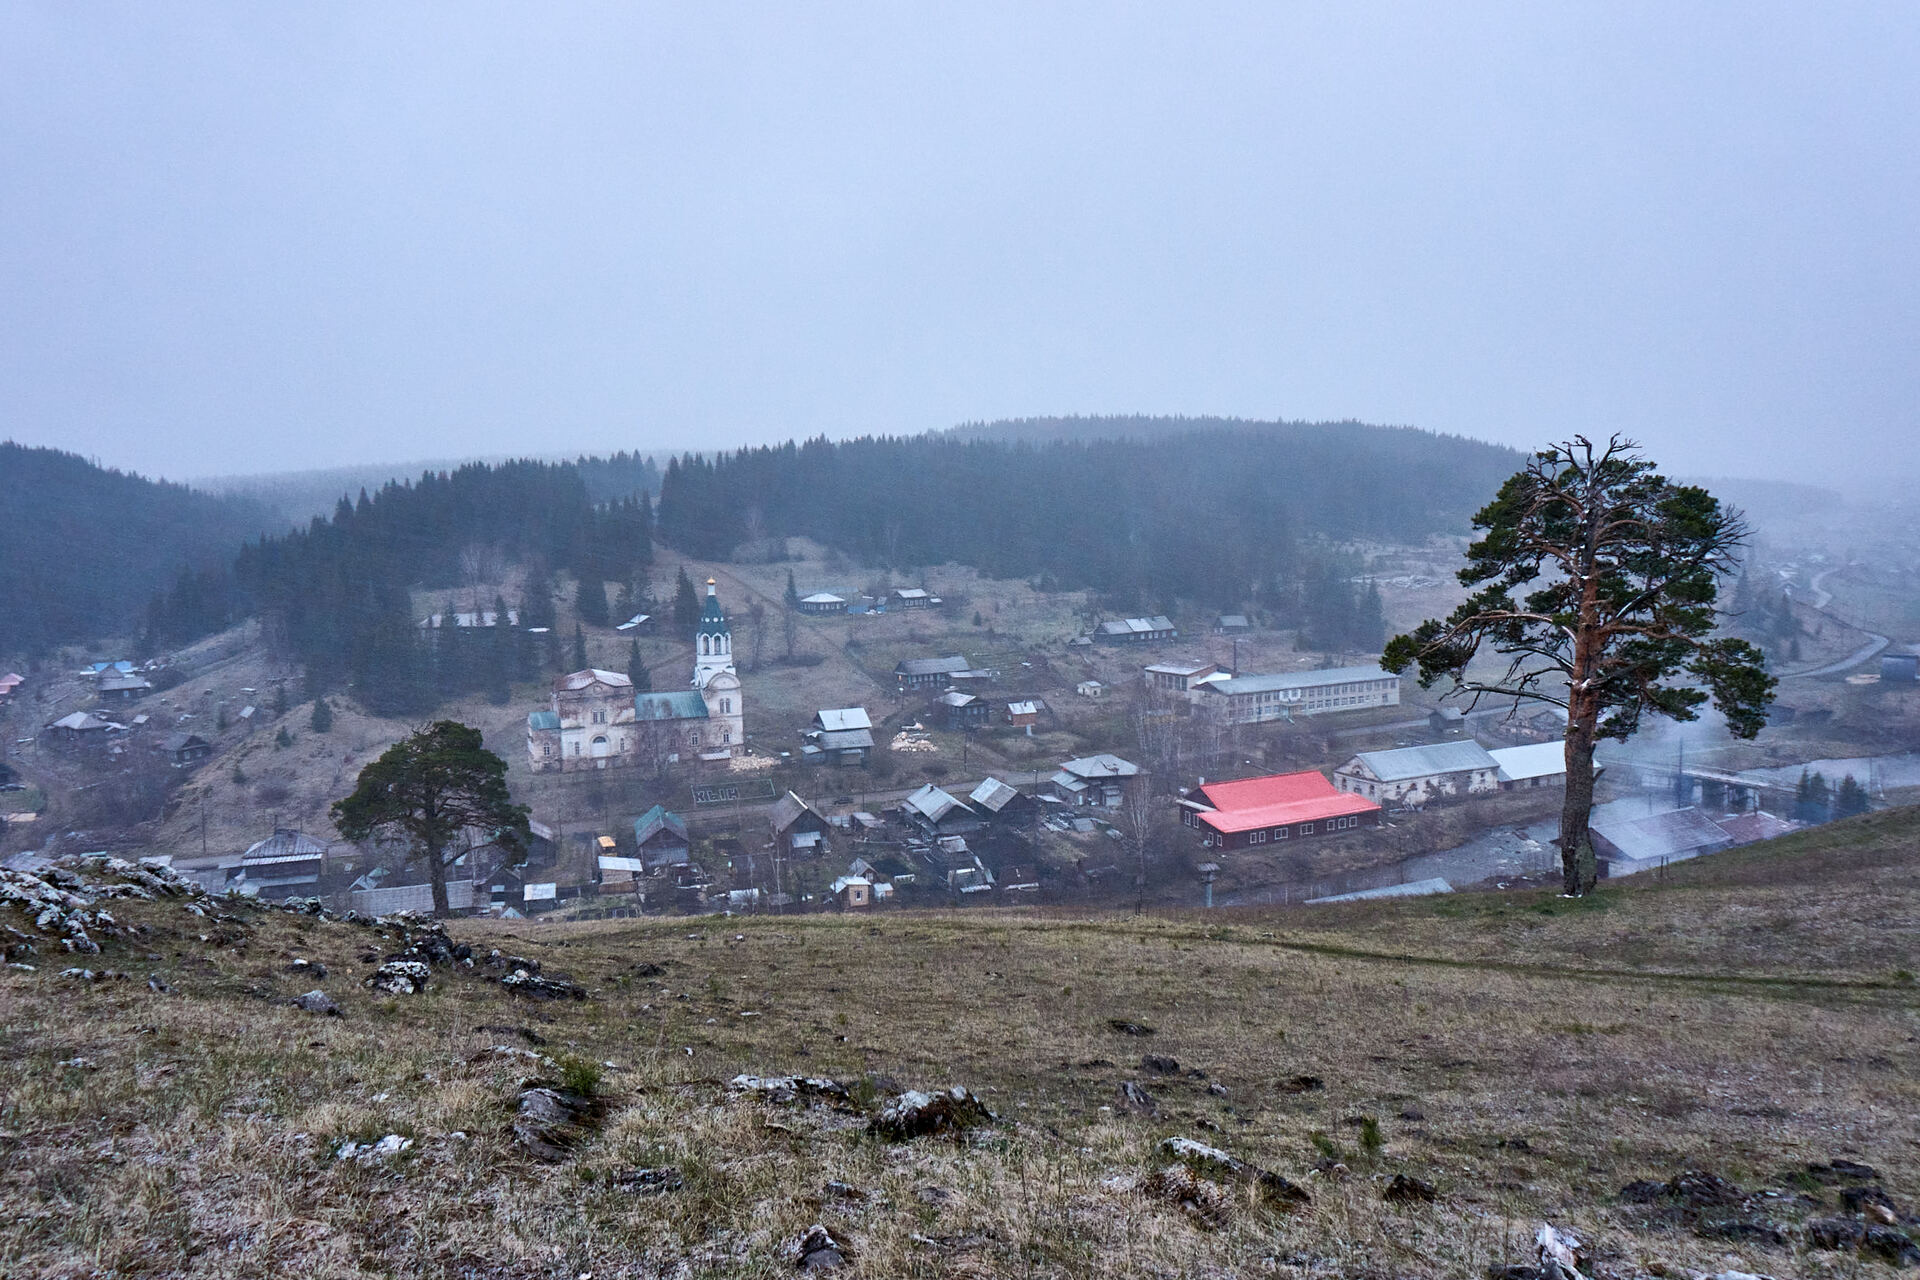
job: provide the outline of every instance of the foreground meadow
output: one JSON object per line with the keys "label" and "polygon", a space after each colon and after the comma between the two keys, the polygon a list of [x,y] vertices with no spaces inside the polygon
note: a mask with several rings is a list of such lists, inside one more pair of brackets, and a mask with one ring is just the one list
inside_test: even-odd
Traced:
{"label": "foreground meadow", "polygon": [[[794,1271],[808,1227],[826,1227],[841,1274],[860,1276],[1466,1276],[1532,1262],[1534,1232],[1547,1222],[1586,1241],[1588,1275],[1877,1274],[1898,1256],[1892,1240],[1920,1188],[1920,993],[1913,985],[1915,816],[1900,812],[1806,834],[1570,904],[1541,893],[1179,918],[971,914],[687,919],[571,925],[453,921],[448,932],[474,959],[435,967],[422,994],[385,995],[363,980],[405,943],[400,929],[171,897],[106,903],[125,933],[94,956],[66,955],[21,913],[0,908],[15,963],[0,980],[0,1274],[11,1276],[769,1276]],[[958,1086],[973,1091],[997,1119],[957,1135],[893,1140],[870,1131],[870,1116],[904,1090]],[[1168,1137],[1194,1139],[1305,1190],[1305,1204],[1244,1177],[1169,1175]],[[544,1154],[514,1129],[529,1082],[581,1101],[576,1123]],[[584,988],[587,998],[540,1000],[513,993],[514,956]],[[846,1092],[796,1098],[730,1085],[737,1074],[831,1079]],[[290,998],[324,990],[341,1016],[303,1012]],[[76,965],[127,977],[62,976]]]}

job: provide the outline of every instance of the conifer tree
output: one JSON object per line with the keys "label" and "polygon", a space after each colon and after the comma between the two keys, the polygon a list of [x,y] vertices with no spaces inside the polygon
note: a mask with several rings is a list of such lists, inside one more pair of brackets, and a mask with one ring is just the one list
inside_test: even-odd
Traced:
{"label": "conifer tree", "polygon": [[[1763,728],[1774,685],[1758,650],[1741,640],[1715,636],[1717,588],[1749,533],[1745,521],[1702,488],[1669,483],[1631,442],[1617,436],[1598,446],[1582,437],[1542,450],[1473,519],[1485,535],[1471,545],[1459,581],[1475,592],[1445,620],[1430,620],[1388,643],[1382,665],[1397,673],[1416,665],[1423,688],[1445,678],[1452,693],[1476,700],[1483,694],[1538,700],[1567,708],[1566,785],[1560,836],[1565,894],[1578,897],[1592,891],[1596,870],[1590,827],[1594,785],[1593,747],[1602,736],[1626,740],[1648,710],[1676,720],[1692,720],[1710,699],[1735,736],[1751,739]],[[1502,659],[1504,670],[1468,669],[1485,646]]]}
{"label": "conifer tree", "polygon": [[701,607],[698,594],[691,579],[682,564],[677,573],[673,611],[673,619],[677,628],[686,629],[697,625],[700,617]]}
{"label": "conifer tree", "polygon": [[1843,779],[1834,797],[1833,815],[1836,819],[1850,817],[1867,811],[1869,807],[1869,800],[1865,790],[1849,773]]}
{"label": "conifer tree", "polygon": [[334,714],[326,698],[321,696],[314,701],[309,724],[311,731],[318,734],[328,733],[333,726]]}
{"label": "conifer tree", "polygon": [[593,576],[584,576],[578,581],[576,592],[576,609],[579,619],[589,625],[604,627],[609,624],[609,611],[604,582]]}
{"label": "conifer tree", "polygon": [[574,632],[572,652],[574,670],[584,670],[589,666],[583,631],[577,622]]}
{"label": "conifer tree", "polygon": [[637,640],[631,641],[628,665],[628,674],[636,693],[651,691],[650,675],[641,653]]}

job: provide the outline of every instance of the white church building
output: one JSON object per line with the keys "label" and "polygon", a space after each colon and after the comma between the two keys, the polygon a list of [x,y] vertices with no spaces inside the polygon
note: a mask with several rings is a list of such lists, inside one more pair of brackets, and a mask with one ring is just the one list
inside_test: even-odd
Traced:
{"label": "white church building", "polygon": [[592,668],[557,677],[554,682],[551,708],[528,715],[527,740],[530,766],[534,772],[571,771],[622,767],[638,763],[657,765],[690,758],[720,761],[743,753],[745,739],[741,683],[733,662],[730,627],[716,596],[716,580],[708,578],[706,602],[695,635],[695,661],[690,688],[680,691],[635,693],[628,675]]}

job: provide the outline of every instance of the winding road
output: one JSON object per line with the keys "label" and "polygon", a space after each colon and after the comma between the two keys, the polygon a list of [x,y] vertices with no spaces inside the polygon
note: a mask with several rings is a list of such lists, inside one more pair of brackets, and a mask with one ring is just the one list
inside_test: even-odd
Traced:
{"label": "winding road", "polygon": [[[1862,631],[1867,640],[1857,649],[1843,658],[1804,670],[1781,673],[1781,679],[1803,679],[1839,674],[1870,660],[1886,649],[1890,642],[1887,636]],[[1809,587],[1813,599],[1803,602],[1838,623],[1851,629],[1863,630],[1827,612],[1825,606],[1832,600],[1832,593],[1824,587],[1825,580],[1842,569],[1837,567],[1822,570],[1812,578]]]}

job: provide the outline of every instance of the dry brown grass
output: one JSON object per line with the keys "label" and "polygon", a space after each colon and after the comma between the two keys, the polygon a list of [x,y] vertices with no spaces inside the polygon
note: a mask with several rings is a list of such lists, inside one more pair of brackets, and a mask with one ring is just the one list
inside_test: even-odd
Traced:
{"label": "dry brown grass", "polygon": [[[818,1220],[852,1246],[855,1276],[1464,1276],[1516,1259],[1543,1218],[1593,1237],[1611,1274],[1737,1266],[1773,1274],[1872,1274],[1865,1264],[1652,1228],[1612,1195],[1626,1181],[1700,1166],[1746,1186],[1795,1189],[1786,1172],[1840,1155],[1878,1165],[1899,1204],[1920,1193],[1914,1042],[1920,995],[1889,972],[1884,936],[1912,937],[1913,903],[1893,894],[1920,823],[1903,813],[1712,861],[1571,911],[1547,894],[1186,919],[978,913],[579,924],[456,923],[455,937],[536,956],[592,988],[589,1002],[524,1006],[476,974],[441,974],[420,998],[377,997],[359,985],[367,929],[279,913],[249,915],[237,945],[173,903],[115,905],[152,932],[91,962],[135,972],[135,981],[86,985],[56,976],[63,959],[0,976],[1,1273],[11,1276],[749,1276],[791,1271],[781,1246]],[[730,1097],[721,1083],[739,1070],[974,1087],[1008,1123],[973,1143],[880,1144],[844,1113],[774,1108]],[[516,1085],[539,1064],[489,1050],[526,1042],[480,1026],[529,1027],[549,1042],[540,1052],[608,1061],[606,1125],[564,1165],[539,1165],[514,1145],[506,1128]],[[1194,1136],[1309,1185],[1314,1204],[1285,1215],[1236,1195],[1226,1224],[1214,1230],[1135,1189],[1167,1134]],[[295,955],[324,961],[345,1019],[314,1018],[276,1001],[313,985],[286,970]],[[414,1138],[414,1148],[386,1166],[334,1161],[334,1144],[392,1132]],[[610,1185],[620,1169],[677,1165],[685,1186],[646,1197]],[[1388,1207],[1379,1192],[1396,1171],[1438,1184],[1438,1205]],[[1160,1100],[1155,1118],[1119,1107],[1119,1082],[1137,1079]],[[1147,1051],[1207,1072],[1207,1080],[1143,1071]],[[1330,1142],[1353,1173],[1342,1183],[1309,1172]],[[1768,922],[1771,952],[1752,958],[1740,943],[1751,917]],[[1351,1119],[1376,1117],[1385,1145],[1369,1156]],[[1113,1032],[1115,1016],[1155,1027],[1144,1039]],[[163,972],[178,994],[152,995],[137,979]],[[1320,1076],[1324,1089],[1290,1094],[1278,1082]],[[860,1202],[829,1195],[834,1180],[864,1189]],[[1813,1210],[1787,1200],[1776,1215],[1787,1223]]]}

